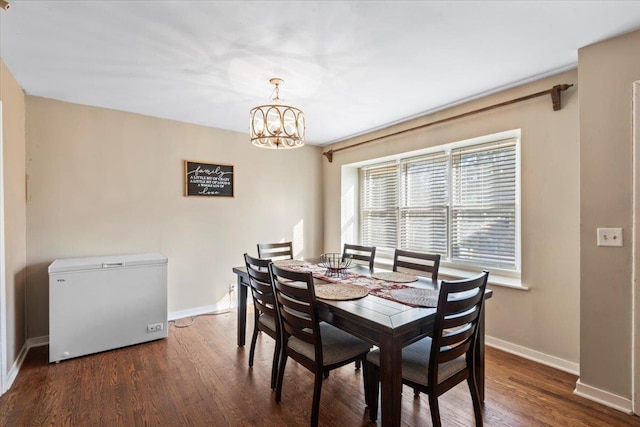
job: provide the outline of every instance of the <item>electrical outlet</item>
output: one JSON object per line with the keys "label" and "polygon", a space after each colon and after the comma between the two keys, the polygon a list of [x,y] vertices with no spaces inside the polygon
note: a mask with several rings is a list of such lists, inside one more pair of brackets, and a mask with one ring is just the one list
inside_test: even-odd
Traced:
{"label": "electrical outlet", "polygon": [[235,291],[235,284],[229,284],[229,293],[231,293]]}
{"label": "electrical outlet", "polygon": [[157,323],[153,324],[149,324],[147,327],[147,333],[150,333],[159,332],[163,330],[163,323]]}

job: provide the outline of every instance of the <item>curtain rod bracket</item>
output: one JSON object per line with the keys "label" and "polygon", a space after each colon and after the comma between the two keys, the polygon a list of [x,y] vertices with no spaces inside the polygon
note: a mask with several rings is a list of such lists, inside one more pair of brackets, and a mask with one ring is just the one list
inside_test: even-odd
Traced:
{"label": "curtain rod bracket", "polygon": [[573,85],[561,84],[562,85],[557,85],[553,87],[550,91],[553,107],[553,111],[557,111],[561,109],[561,91],[565,91]]}
{"label": "curtain rod bracket", "polygon": [[465,117],[475,114],[491,110],[545,95],[550,94],[552,99],[553,110],[557,111],[561,109],[561,92],[565,91],[574,85],[572,84],[562,84],[554,86],[550,89],[507,101],[496,104],[453,116],[405,129],[385,135],[376,137],[368,140],[330,150],[322,153],[328,160],[331,163],[333,159],[333,154],[340,151],[353,148],[390,137],[425,128],[431,126],[440,124]]}

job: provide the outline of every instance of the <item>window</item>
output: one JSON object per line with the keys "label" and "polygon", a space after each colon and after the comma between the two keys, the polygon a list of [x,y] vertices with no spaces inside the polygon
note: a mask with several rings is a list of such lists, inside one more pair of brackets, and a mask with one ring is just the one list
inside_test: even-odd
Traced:
{"label": "window", "polygon": [[362,187],[361,194],[362,217],[361,222],[363,244],[379,247],[395,247],[397,240],[398,229],[397,225],[398,221],[398,176],[396,163],[388,163],[362,169],[363,178],[362,182],[367,183]]}
{"label": "window", "polygon": [[518,214],[517,204],[518,182],[517,139],[511,139],[444,149],[419,156],[404,158],[395,161],[365,166],[360,169],[361,209],[361,244],[379,247],[383,252],[392,253],[394,248],[440,254],[443,261],[455,265],[470,265],[483,268],[489,267],[517,271],[519,267],[517,244]]}
{"label": "window", "polygon": [[399,247],[408,250],[434,253],[446,257],[448,249],[447,234],[447,221],[448,211],[447,200],[448,158],[445,152],[441,152],[426,156],[400,161],[401,181],[400,226],[400,238]]}

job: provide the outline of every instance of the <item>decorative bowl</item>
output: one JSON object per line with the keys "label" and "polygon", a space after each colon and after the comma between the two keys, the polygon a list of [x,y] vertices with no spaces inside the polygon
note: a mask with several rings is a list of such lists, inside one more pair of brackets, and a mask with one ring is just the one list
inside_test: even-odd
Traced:
{"label": "decorative bowl", "polygon": [[341,272],[348,268],[351,265],[352,259],[350,256],[343,257],[342,253],[326,253],[321,255],[321,260],[320,265],[325,268],[331,272]]}

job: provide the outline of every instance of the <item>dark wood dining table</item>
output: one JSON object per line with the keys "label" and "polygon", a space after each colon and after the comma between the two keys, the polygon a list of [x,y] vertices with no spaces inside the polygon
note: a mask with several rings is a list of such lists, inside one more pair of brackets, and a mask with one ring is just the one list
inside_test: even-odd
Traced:
{"label": "dark wood dining table", "polygon": [[[380,351],[381,411],[382,426],[399,426],[401,418],[402,376],[402,348],[432,333],[436,309],[429,307],[416,307],[370,294],[363,298],[347,301],[317,300],[321,319],[379,347]],[[245,346],[247,301],[249,283],[246,267],[233,267],[233,271],[237,276],[238,289],[237,296],[237,346]],[[481,400],[484,401],[484,311],[480,316],[478,341],[475,349],[476,379]],[[418,281],[408,284],[412,286],[437,289],[437,285],[427,278],[420,277]],[[360,274],[369,274],[368,268],[357,266],[348,270]],[[491,298],[492,290],[487,290],[484,298]],[[385,270],[375,269],[380,272]]]}

